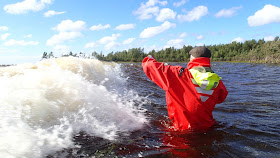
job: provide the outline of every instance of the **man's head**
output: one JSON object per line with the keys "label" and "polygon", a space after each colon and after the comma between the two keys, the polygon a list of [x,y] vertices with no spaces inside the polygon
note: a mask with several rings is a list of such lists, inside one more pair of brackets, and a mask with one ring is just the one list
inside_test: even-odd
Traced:
{"label": "man's head", "polygon": [[191,55],[191,59],[201,57],[206,57],[210,58],[211,56],[211,51],[207,48],[204,46],[197,46],[199,47],[195,47],[188,53]]}

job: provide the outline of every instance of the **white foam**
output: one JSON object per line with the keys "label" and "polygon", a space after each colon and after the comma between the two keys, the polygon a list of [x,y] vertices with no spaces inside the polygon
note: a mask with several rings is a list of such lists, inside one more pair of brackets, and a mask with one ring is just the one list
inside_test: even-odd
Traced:
{"label": "white foam", "polygon": [[93,59],[83,59],[70,57],[66,58],[61,58],[44,60],[36,64],[26,64],[9,67],[0,68],[0,157],[42,157],[64,148],[73,147],[72,139],[74,134],[83,131],[91,135],[101,137],[107,139],[115,139],[118,132],[125,132],[135,130],[141,128],[146,121],[141,109],[140,105],[135,105],[135,101],[141,99],[137,94],[131,90],[126,90],[125,85],[126,79],[122,77],[122,73],[119,65],[114,63],[106,63]]}

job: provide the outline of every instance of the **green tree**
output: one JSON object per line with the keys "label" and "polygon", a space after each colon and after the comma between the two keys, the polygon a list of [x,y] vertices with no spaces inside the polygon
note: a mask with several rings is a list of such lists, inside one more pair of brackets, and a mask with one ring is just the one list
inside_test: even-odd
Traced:
{"label": "green tree", "polygon": [[43,59],[47,59],[48,57],[48,56],[47,52],[44,52],[42,58]]}

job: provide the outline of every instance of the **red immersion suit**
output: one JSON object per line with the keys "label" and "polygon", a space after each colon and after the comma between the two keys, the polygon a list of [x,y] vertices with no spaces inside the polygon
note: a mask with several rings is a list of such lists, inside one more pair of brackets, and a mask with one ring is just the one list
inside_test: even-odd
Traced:
{"label": "red immersion suit", "polygon": [[169,65],[165,66],[164,63],[159,63],[153,58],[145,57],[142,63],[143,69],[149,79],[153,81],[166,92],[166,100],[168,112],[169,117],[173,123],[174,127],[178,130],[193,129],[206,129],[212,126],[216,122],[213,118],[212,112],[214,108],[217,103],[222,103],[225,99],[228,93],[222,81],[219,79],[213,88],[206,90],[205,87],[196,83],[191,71],[197,68],[211,68],[210,59],[206,57],[201,57],[191,60],[188,64],[187,68],[183,69],[182,70],[182,66],[171,66]]}

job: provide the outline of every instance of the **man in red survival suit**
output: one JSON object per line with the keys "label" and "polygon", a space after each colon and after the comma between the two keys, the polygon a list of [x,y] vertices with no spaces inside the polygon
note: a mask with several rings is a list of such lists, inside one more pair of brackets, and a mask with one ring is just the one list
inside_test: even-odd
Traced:
{"label": "man in red survival suit", "polygon": [[142,67],[148,78],[153,81],[166,92],[166,100],[169,118],[172,120],[175,130],[198,129],[206,129],[210,127],[215,123],[212,112],[217,103],[222,103],[227,96],[228,92],[221,79],[217,74],[212,71],[210,63],[211,51],[204,46],[194,47],[189,53],[190,55],[190,61],[185,69],[181,66],[171,66],[169,65],[165,66],[164,63],[159,63],[150,55],[145,58],[142,63]]}

